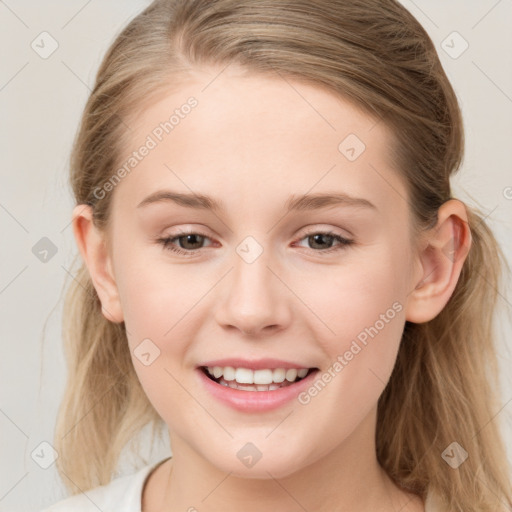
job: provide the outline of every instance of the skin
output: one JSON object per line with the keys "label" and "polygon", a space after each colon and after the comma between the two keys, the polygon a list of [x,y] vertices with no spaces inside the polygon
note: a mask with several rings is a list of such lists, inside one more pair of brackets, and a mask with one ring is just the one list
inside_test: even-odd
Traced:
{"label": "skin", "polygon": [[[160,122],[193,95],[200,104],[112,190],[113,210],[107,232],[100,232],[91,221],[91,209],[80,204],[75,210],[72,229],[101,301],[104,315],[113,322],[125,321],[134,367],[147,396],[168,426],[173,457],[152,472],[143,489],[143,512],[198,510],[205,511],[265,510],[298,511],[423,511],[423,500],[393,484],[376,460],[375,437],[377,402],[393,369],[405,321],[425,322],[438,315],[453,292],[471,241],[464,204],[450,199],[439,209],[438,224],[415,245],[410,238],[410,212],[405,185],[392,164],[389,148],[393,138],[387,127],[324,89],[283,78],[249,75],[232,65],[219,75],[220,69],[206,68],[192,72],[191,80],[150,103],[137,118],[126,122],[133,131],[132,144],[125,149],[126,156],[139,147]],[[298,362],[326,371],[365,327],[372,326],[396,301],[403,307],[315,398],[305,405],[295,400],[276,410],[258,414],[236,411],[208,396],[194,369],[203,361],[225,357],[274,357]],[[378,210],[341,206],[285,214],[284,205],[291,194],[342,192],[369,200]],[[160,189],[206,194],[225,204],[222,213],[189,208],[166,201],[136,208],[145,197]],[[175,235],[181,228],[205,235],[204,242],[173,241],[183,250],[198,248],[194,257],[174,254],[155,239]],[[365,151],[352,163],[337,148],[349,133],[356,134],[366,145]],[[257,240],[264,252],[250,265],[235,250],[247,235]],[[141,363],[132,351],[147,337],[159,348],[160,354],[148,367]],[[236,454],[248,441],[257,446],[263,457],[250,468],[241,463]],[[336,240],[320,239],[318,246],[307,235],[329,230],[355,242],[341,247]],[[455,257],[446,257],[446,248],[451,242]],[[339,250],[321,255],[329,248],[338,246]]]}

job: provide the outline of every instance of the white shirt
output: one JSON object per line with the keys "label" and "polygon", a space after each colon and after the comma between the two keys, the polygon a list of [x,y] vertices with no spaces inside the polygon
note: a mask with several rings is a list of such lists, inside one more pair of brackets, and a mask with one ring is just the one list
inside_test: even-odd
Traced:
{"label": "white shirt", "polygon": [[[142,502],[142,491],[145,483],[152,470],[165,461],[160,461],[151,465],[147,465],[134,474],[119,477],[113,480],[108,484],[94,488],[84,493],[73,495],[56,503],[40,512],[98,512],[99,509],[103,512],[141,512]],[[425,512],[441,512],[441,509],[435,505],[434,495],[428,493],[425,505]]]}

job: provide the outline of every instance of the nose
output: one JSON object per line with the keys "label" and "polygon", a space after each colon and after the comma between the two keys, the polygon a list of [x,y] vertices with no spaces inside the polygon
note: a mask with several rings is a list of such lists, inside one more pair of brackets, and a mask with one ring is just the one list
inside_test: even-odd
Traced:
{"label": "nose", "polygon": [[215,314],[216,320],[221,327],[232,330],[236,329],[245,335],[254,337],[272,334],[284,329],[289,325],[291,318],[291,306],[290,302],[292,294],[278,276],[279,272],[269,266],[264,252],[257,260],[249,264],[237,255],[233,260],[235,266],[223,281],[221,298],[217,303]]}

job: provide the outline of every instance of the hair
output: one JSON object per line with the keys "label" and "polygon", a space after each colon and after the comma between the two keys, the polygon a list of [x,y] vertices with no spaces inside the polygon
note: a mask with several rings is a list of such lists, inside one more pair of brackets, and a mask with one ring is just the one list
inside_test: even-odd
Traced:
{"label": "hair", "polygon": [[[463,159],[464,139],[462,116],[455,93],[443,69],[431,39],[417,20],[396,0],[161,0],[152,3],[121,31],[104,56],[75,138],[71,155],[70,179],[76,203],[92,205],[97,228],[108,229],[112,193],[98,201],[93,192],[103,185],[123,159],[123,151],[130,135],[125,122],[153,98],[186,80],[195,67],[236,65],[253,75],[280,76],[309,83],[344,98],[388,127],[393,137],[392,158],[407,187],[413,230],[418,235],[436,224],[438,208],[451,197],[450,176],[458,170]],[[431,489],[448,511],[495,511],[500,504],[512,506],[512,495],[504,443],[494,417],[499,407],[499,384],[494,319],[498,290],[506,260],[480,210],[466,205],[472,242],[453,293],[443,310],[432,320],[418,324],[406,322],[395,366],[378,403],[376,443],[378,461],[396,484],[425,498]],[[146,426],[161,427],[163,422],[143,391],[131,361],[124,323],[112,323],[103,316],[101,304],[83,261],[67,292],[64,311],[64,343],[68,372],[67,385],[58,415],[54,442],[59,454],[56,464],[65,485],[71,494],[110,482],[124,448]],[[470,456],[455,470],[442,459],[443,451],[456,440]]]}

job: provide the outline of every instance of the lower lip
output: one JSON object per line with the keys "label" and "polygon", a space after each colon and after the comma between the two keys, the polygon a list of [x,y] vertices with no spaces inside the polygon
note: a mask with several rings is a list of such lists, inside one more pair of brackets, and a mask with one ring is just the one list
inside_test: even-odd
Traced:
{"label": "lower lip", "polygon": [[202,369],[198,368],[197,371],[201,380],[209,393],[217,399],[235,409],[245,412],[262,412],[272,410],[280,407],[296,398],[303,391],[308,387],[317,375],[318,370],[311,372],[308,376],[293,384],[285,387],[270,391],[249,391],[234,389],[217,383],[206,376]]}

